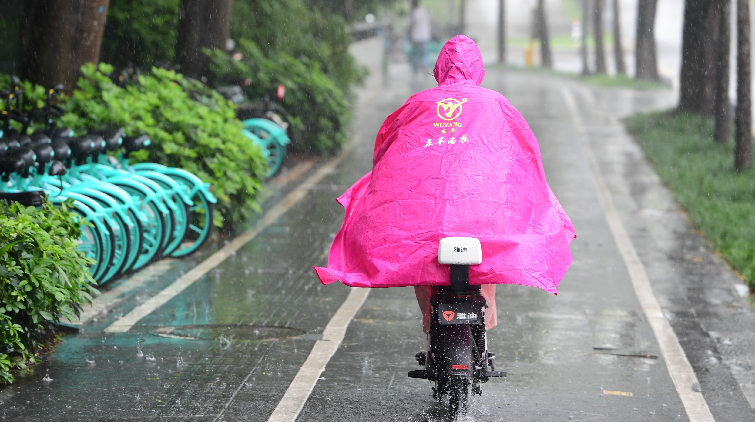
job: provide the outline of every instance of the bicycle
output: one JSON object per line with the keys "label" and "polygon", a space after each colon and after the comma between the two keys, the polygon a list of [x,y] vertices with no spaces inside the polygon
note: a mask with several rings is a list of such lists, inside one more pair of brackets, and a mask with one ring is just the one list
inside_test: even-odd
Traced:
{"label": "bicycle", "polygon": [[482,395],[481,385],[494,377],[505,377],[507,373],[495,370],[494,365],[495,354],[488,351],[485,327],[484,310],[487,306],[486,301],[480,293],[480,286],[469,285],[469,265],[479,265],[482,261],[481,245],[479,239],[468,237],[450,237],[441,239],[439,246],[438,263],[450,265],[450,285],[437,288],[436,294],[431,298],[432,312],[430,331],[431,351],[418,353],[414,356],[420,366],[425,366],[424,370],[413,370],[408,373],[409,377],[429,380],[435,383],[432,396],[441,404],[447,396],[449,403],[449,410],[453,417],[457,417],[460,413],[466,412],[470,387],[473,394]]}

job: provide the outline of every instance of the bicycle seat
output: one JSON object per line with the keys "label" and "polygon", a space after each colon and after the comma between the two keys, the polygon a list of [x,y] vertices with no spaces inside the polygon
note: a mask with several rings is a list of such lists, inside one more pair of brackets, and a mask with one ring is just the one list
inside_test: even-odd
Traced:
{"label": "bicycle seat", "polygon": [[72,157],[78,160],[87,158],[94,152],[95,148],[94,142],[91,138],[85,137],[79,137],[77,138],[72,138],[68,141],[68,145],[70,148],[71,153],[71,157]]}
{"label": "bicycle seat", "polygon": [[20,147],[20,143],[14,138],[7,138],[7,140],[5,140],[6,146],[6,150],[10,150],[11,149]]}
{"label": "bicycle seat", "polygon": [[50,145],[53,149],[54,153],[54,157],[58,160],[62,161],[71,158],[71,149],[66,141],[60,140],[56,140]]}
{"label": "bicycle seat", "polygon": [[90,139],[93,143],[93,148],[92,155],[94,156],[98,155],[104,151],[106,146],[105,140],[101,136],[93,134],[88,134],[83,137]]}
{"label": "bicycle seat", "polygon": [[6,155],[11,158],[19,158],[23,160],[25,165],[30,168],[35,165],[36,160],[36,156],[35,151],[28,147],[18,147],[20,148],[15,148]]}
{"label": "bicycle seat", "polygon": [[127,152],[133,152],[147,148],[150,145],[151,141],[148,136],[144,135],[134,137],[128,137],[124,139],[123,145]]}
{"label": "bicycle seat", "polygon": [[34,145],[47,143],[47,144],[51,143],[51,139],[44,133],[39,131],[35,131],[30,137]]}
{"label": "bicycle seat", "polygon": [[75,135],[73,129],[66,127],[63,128],[61,128],[54,130],[52,138],[54,139],[62,137],[71,138]]}
{"label": "bicycle seat", "polygon": [[50,144],[40,144],[33,147],[33,151],[35,152],[36,156],[36,162],[42,165],[46,164],[51,161],[55,155],[54,150]]}
{"label": "bicycle seat", "polygon": [[62,162],[56,160],[51,163],[48,173],[48,175],[53,176],[62,176],[66,174],[67,170],[65,166]]}
{"label": "bicycle seat", "polygon": [[19,192],[7,193],[0,193],[0,200],[6,200],[10,202],[17,202],[24,206],[32,206],[37,207],[42,205],[43,203],[44,192],[40,190],[38,191]]}
{"label": "bicycle seat", "polygon": [[18,139],[19,145],[21,147],[30,147],[32,144],[32,140],[30,137],[26,136],[20,136],[16,139]]}
{"label": "bicycle seat", "polygon": [[107,131],[97,132],[91,132],[103,137],[105,142],[105,150],[110,151],[116,150],[122,146],[123,142],[123,138],[125,134],[123,130],[118,128]]}
{"label": "bicycle seat", "polygon": [[441,239],[439,247],[438,260],[439,264],[462,265],[477,265],[482,263],[482,257],[481,244],[478,239],[470,237],[448,237]]}
{"label": "bicycle seat", "polygon": [[11,173],[21,173],[25,171],[30,167],[23,158],[15,155],[8,156],[0,158],[0,173],[4,174],[3,180],[9,180],[8,177]]}

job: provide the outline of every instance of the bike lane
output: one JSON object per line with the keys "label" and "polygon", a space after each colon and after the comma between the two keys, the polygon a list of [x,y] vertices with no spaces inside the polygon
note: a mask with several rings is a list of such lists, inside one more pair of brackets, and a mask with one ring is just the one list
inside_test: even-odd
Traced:
{"label": "bike lane", "polygon": [[[497,369],[509,372],[505,380],[493,379],[483,386],[483,396],[471,398],[467,420],[526,421],[567,420],[645,421],[650,420],[734,421],[751,420],[754,415],[747,396],[752,376],[746,369],[752,364],[752,353],[735,353],[732,346],[749,344],[753,312],[735,292],[743,286],[692,231],[630,137],[625,133],[621,119],[634,113],[673,107],[674,93],[597,89],[565,79],[490,67],[483,85],[501,92],[520,110],[539,140],[548,181],[574,223],[579,237],[570,246],[575,259],[556,296],[522,286],[498,286],[498,324],[488,335],[489,349],[497,354]],[[419,369],[412,356],[423,347],[420,317],[412,289],[374,289],[353,320],[341,347],[329,362],[297,421],[355,420],[397,420],[430,421],[447,419],[446,406],[432,400],[429,381],[407,378],[407,370]],[[640,261],[631,263],[608,218],[598,184],[605,184],[609,201]],[[707,262],[704,272],[678,257],[689,251]],[[653,311],[637,297],[655,293],[662,309]],[[638,265],[650,281],[650,290],[635,289]],[[673,330],[661,331],[652,326],[647,316],[668,321]],[[668,344],[678,341],[681,356],[668,353]],[[698,381],[690,385],[679,381],[694,375]],[[687,372],[679,368],[679,360],[689,361]],[[591,171],[590,158],[598,165]]]}

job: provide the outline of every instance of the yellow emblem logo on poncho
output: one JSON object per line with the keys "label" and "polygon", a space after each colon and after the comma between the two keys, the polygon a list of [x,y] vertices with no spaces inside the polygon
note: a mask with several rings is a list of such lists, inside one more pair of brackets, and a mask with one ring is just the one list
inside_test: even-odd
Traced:
{"label": "yellow emblem logo on poncho", "polygon": [[460,101],[452,98],[448,98],[441,101],[437,102],[437,113],[440,118],[447,121],[454,120],[459,117],[462,111],[462,104],[468,100],[464,98]]}

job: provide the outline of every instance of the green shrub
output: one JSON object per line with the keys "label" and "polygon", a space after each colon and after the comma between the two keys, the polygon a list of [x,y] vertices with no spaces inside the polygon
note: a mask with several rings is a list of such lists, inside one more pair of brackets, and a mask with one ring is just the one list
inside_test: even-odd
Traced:
{"label": "green shrub", "polygon": [[266,166],[260,149],[241,134],[242,125],[235,117],[234,106],[219,95],[198,82],[168,70],[153,68],[152,73],[139,76],[138,82],[123,88],[113,83],[108,76],[113,70],[112,66],[100,64],[98,70],[92,63],[82,67],[83,76],[69,100],[64,103],[66,113],[60,120],[60,124],[71,127],[79,133],[91,129],[104,129],[117,126],[123,128],[128,135],[147,134],[156,146],[130,155],[134,162],[148,161],[188,170],[212,186],[212,191],[218,200],[214,225],[232,229],[248,220],[259,207],[257,200]]}
{"label": "green shrub", "polygon": [[92,295],[96,293],[93,287],[94,281],[89,274],[86,266],[93,263],[77,249],[81,233],[81,222],[69,208],[69,203],[55,208],[47,202],[39,209],[0,201],[0,380],[10,383],[13,379],[9,371],[12,366],[23,368],[26,361],[34,361],[33,352],[38,346],[41,331],[52,323],[58,323],[61,316],[72,320],[81,310],[81,305],[92,301]]}
{"label": "green shrub", "polygon": [[223,51],[206,51],[212,60],[211,68],[218,79],[231,82],[250,78],[252,83],[244,87],[245,95],[251,99],[258,99],[275,92],[275,87],[282,83],[286,88],[286,95],[283,106],[294,118],[292,122],[293,142],[290,147],[294,150],[319,153],[336,151],[344,144],[349,121],[351,117],[350,106],[345,93],[322,70],[316,61],[300,60],[283,53],[266,56],[253,41],[239,40],[238,50],[243,54],[243,59],[235,60]]}
{"label": "green shrub", "polygon": [[694,227],[702,232],[718,251],[745,279],[751,288],[755,288],[755,185],[752,180],[755,172],[751,170],[739,172],[734,169],[733,143],[719,144],[713,138],[713,120],[694,115],[665,113],[637,114],[628,119],[627,128],[633,134],[660,177],[673,193],[675,198],[687,213]]}

